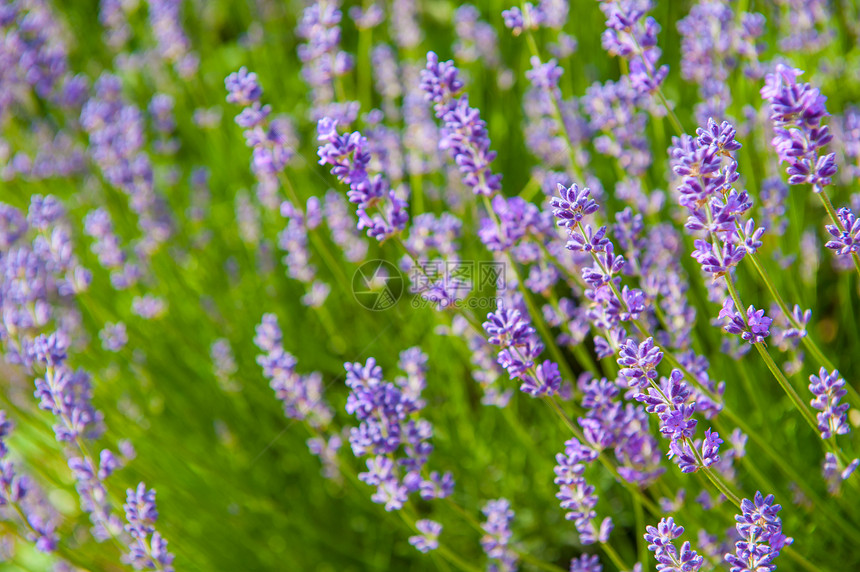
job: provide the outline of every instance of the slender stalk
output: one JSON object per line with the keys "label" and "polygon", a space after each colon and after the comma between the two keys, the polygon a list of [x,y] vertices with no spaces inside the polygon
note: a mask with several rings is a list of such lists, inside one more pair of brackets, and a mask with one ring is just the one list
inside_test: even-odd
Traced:
{"label": "slender stalk", "polygon": [[[584,179],[583,174],[577,162],[576,157],[571,142],[572,139],[562,115],[560,105],[557,99],[558,92],[553,92],[549,94],[552,101],[552,108],[551,112],[554,120],[558,125],[562,132],[566,149],[567,149],[571,169],[576,178],[582,182]],[[537,44],[531,31],[526,31],[526,37],[531,53],[540,60],[540,53]]]}
{"label": "slender stalk", "polygon": [[802,414],[807,422],[816,434],[819,433],[815,418],[806,406],[806,403],[802,400],[764,347],[762,343],[756,343],[755,346],[767,366],[782,388]]}

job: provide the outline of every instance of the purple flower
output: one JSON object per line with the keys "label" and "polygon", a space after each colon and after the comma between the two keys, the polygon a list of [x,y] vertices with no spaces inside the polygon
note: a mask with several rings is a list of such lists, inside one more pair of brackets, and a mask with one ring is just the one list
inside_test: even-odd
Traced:
{"label": "purple flower", "polygon": [[602,572],[603,568],[597,555],[582,554],[580,557],[572,559],[570,563],[569,572]]}
{"label": "purple flower", "polygon": [[[337,121],[326,117],[319,121],[317,129],[320,146],[318,150],[319,164],[328,164],[332,166],[331,173],[351,189],[346,193],[349,201],[358,205],[358,230],[367,230],[367,235],[382,242],[400,233],[405,227],[408,220],[407,203],[389,188],[388,181],[380,175],[371,176],[367,170],[370,160],[370,154],[366,149],[368,140],[358,132],[354,132],[341,135],[337,133]],[[378,212],[372,214],[368,213],[374,209]]]}
{"label": "purple flower", "polygon": [[825,459],[822,465],[822,473],[828,484],[828,492],[832,495],[838,494],[841,488],[841,483],[850,477],[860,465],[860,459],[855,459],[848,464],[843,470],[836,455],[830,451],[825,454]]}
{"label": "purple flower", "polygon": [[775,133],[772,143],[782,161],[788,163],[789,184],[794,185],[808,183],[812,185],[814,192],[818,193],[831,183],[831,178],[836,172],[835,154],[818,156],[818,151],[830,142],[832,135],[827,126],[821,124],[822,119],[829,116],[825,105],[826,99],[819,90],[806,83],[798,83],[797,78],[804,72],[778,63],[774,72],[765,77],[765,86],[761,88],[761,95],[769,104]]}
{"label": "purple flower", "polygon": [[623,57],[630,62],[629,78],[632,86],[640,93],[651,93],[657,91],[668,74],[668,66],[656,66],[660,56],[660,49],[656,47],[657,37],[660,27],[652,17],[645,17],[646,11],[652,8],[650,1],[644,4],[626,0],[613,0],[608,2],[601,2],[600,7],[606,18],[606,28],[601,37],[603,48],[611,55]]}
{"label": "purple flower", "polygon": [[694,572],[700,570],[704,562],[704,558],[692,550],[690,543],[685,541],[679,552],[672,542],[683,534],[684,528],[675,524],[674,519],[670,517],[661,519],[657,527],[647,526],[644,537],[648,545],[649,551],[653,551],[658,564],[656,570],[669,572],[674,571]]}
{"label": "purple flower", "polygon": [[428,101],[434,102],[437,118],[443,121],[444,125],[440,133],[439,149],[448,151],[451,158],[458,167],[464,182],[477,195],[491,196],[501,188],[501,176],[490,171],[490,163],[496,158],[496,153],[489,150],[490,141],[486,129],[486,123],[481,119],[479,110],[469,106],[468,95],[457,96],[463,85],[458,78],[458,71],[452,62],[439,62],[438,57],[434,52],[428,52],[426,66],[421,75],[421,86]]}
{"label": "purple flower", "polygon": [[12,505],[25,519],[30,528],[22,536],[35,543],[36,549],[42,552],[51,552],[56,549],[58,539],[55,533],[57,515],[53,507],[46,501],[34,482],[24,475],[20,474],[16,471],[12,461],[6,458],[9,452],[6,439],[12,431],[13,425],[6,415],[6,411],[0,410],[0,507]]}
{"label": "purple flower", "polygon": [[148,294],[141,297],[137,296],[132,299],[132,312],[144,319],[153,319],[161,317],[167,310],[167,304],[163,298],[158,297]]}
{"label": "purple flower", "polygon": [[559,486],[559,491],[556,495],[562,508],[568,511],[564,517],[568,520],[574,520],[582,544],[592,544],[596,542],[606,542],[613,528],[612,520],[607,516],[598,527],[593,523],[597,515],[594,509],[598,500],[594,486],[588,484],[584,477],[586,466],[597,459],[599,453],[591,448],[582,444],[579,440],[573,438],[565,442],[565,452],[557,454],[554,483]]}
{"label": "purple flower", "polygon": [[523,382],[520,387],[520,390],[534,397],[547,396],[551,396],[558,392],[561,384],[561,378],[558,365],[548,360],[536,366],[534,378],[530,375],[526,374],[522,376]]}
{"label": "purple flower", "polygon": [[850,208],[845,207],[838,209],[837,216],[840,226],[832,225],[827,225],[826,229],[833,238],[825,244],[825,247],[835,251],[838,255],[843,256],[860,252],[860,220],[854,214]]}
{"label": "purple flower", "polygon": [[822,439],[828,439],[837,435],[847,434],[850,430],[847,420],[847,411],[851,405],[847,403],[840,404],[841,398],[845,396],[848,391],[844,389],[845,381],[836,369],[829,374],[822,366],[818,376],[811,374],[809,388],[815,397],[810,402],[812,407],[817,410],[818,428],[821,433]]}
{"label": "purple flower", "polygon": [[171,553],[167,552],[167,542],[155,529],[155,521],[159,518],[155,503],[155,489],[146,490],[145,484],[141,482],[135,489],[128,489],[126,502],[123,506],[128,523],[124,529],[131,535],[132,539],[126,559],[137,570],[162,570],[169,572],[173,570],[172,564],[174,557]]}
{"label": "purple flower", "polygon": [[575,183],[568,187],[558,184],[557,189],[560,196],[551,198],[551,204],[553,216],[558,219],[557,225],[571,229],[581,222],[584,216],[592,214],[598,210],[598,205],[594,200],[590,198],[591,190],[586,187],[580,189]]}
{"label": "purple flower", "polygon": [[747,309],[746,314],[746,318],[740,313],[735,310],[734,301],[727,297],[719,314],[719,318],[725,320],[724,329],[729,333],[742,336],[741,338],[751,344],[763,343],[770,334],[769,328],[773,320],[765,316],[763,309],[757,311],[751,304]]}
{"label": "purple flower", "polygon": [[428,479],[422,479],[421,474],[433,449],[430,442],[433,432],[432,424],[417,416],[423,404],[418,383],[409,382],[408,377],[423,376],[415,367],[422,368],[423,359],[416,360],[415,352],[408,350],[401,361],[407,367],[407,378],[399,378],[397,383],[385,382],[381,369],[372,357],[365,363],[346,363],[346,384],[350,390],[345,410],[356,417],[360,425],[350,428],[349,441],[355,457],[367,457],[366,463],[368,470],[359,474],[357,478],[377,489],[370,499],[384,505],[387,511],[399,510],[411,494],[419,491],[424,499],[441,498],[450,495],[453,487],[453,478],[449,472],[443,475],[433,471]]}
{"label": "purple flower", "polygon": [[515,569],[518,556],[509,546],[512,536],[510,524],[514,517],[514,511],[510,509],[510,504],[504,497],[496,500],[488,501],[482,510],[487,519],[481,525],[485,533],[480,541],[482,547],[488,558],[492,560],[491,566],[495,569],[500,571],[510,571]]}
{"label": "purple flower", "polygon": [[557,65],[557,61],[553,59],[545,63],[541,63],[540,58],[533,56],[530,60],[532,65],[532,69],[526,72],[526,78],[536,87],[547,91],[552,92],[558,88],[558,83],[563,73],[563,69]]}
{"label": "purple flower", "polygon": [[620,346],[618,362],[622,367],[619,373],[626,378],[630,387],[646,388],[649,384],[649,380],[657,379],[658,374],[656,370],[657,365],[662,361],[663,353],[659,347],[655,346],[653,338],[649,338],[637,346],[633,339],[629,339]]}
{"label": "purple flower", "polygon": [[102,342],[102,346],[106,351],[117,352],[123,348],[128,342],[128,338],[125,324],[121,322],[114,323],[106,323],[104,327],[99,333],[99,337]]}
{"label": "purple flower", "polygon": [[442,525],[437,522],[428,519],[416,520],[415,527],[421,535],[408,537],[409,543],[415,547],[419,552],[426,553],[439,547],[438,537],[442,529]]}
{"label": "purple flower", "polygon": [[483,325],[484,329],[487,333],[489,343],[505,348],[512,346],[526,345],[535,331],[528,320],[523,318],[522,314],[516,309],[503,306],[494,313],[489,313]]}
{"label": "purple flower", "polygon": [[794,539],[783,535],[781,520],[777,515],[782,506],[773,504],[774,495],[763,496],[760,492],[756,492],[753,502],[744,498],[741,503],[741,514],[735,516],[737,532],[741,539],[735,543],[736,552],[725,554],[725,560],[731,567],[731,572],[775,571],[776,566],[772,564],[784,546],[792,544]]}

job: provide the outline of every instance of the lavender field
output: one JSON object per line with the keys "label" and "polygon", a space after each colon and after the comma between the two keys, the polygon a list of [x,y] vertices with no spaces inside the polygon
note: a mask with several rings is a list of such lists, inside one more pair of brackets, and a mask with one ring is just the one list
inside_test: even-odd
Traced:
{"label": "lavender field", "polygon": [[0,571],[368,571],[743,572],[860,570],[860,161],[860,7],[856,0],[543,0],[532,3],[389,0],[74,0],[0,0]]}

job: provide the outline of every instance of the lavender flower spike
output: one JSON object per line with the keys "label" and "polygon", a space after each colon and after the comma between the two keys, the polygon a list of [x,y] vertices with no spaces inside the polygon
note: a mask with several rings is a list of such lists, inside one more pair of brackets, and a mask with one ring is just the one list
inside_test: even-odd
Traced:
{"label": "lavender flower spike", "polygon": [[774,495],[763,496],[760,492],[756,492],[753,502],[745,498],[741,503],[742,514],[736,516],[736,528],[741,540],[735,543],[736,552],[725,554],[725,560],[731,567],[731,572],[766,571],[774,571],[777,567],[772,564],[784,546],[792,544],[794,539],[783,535],[781,520],[777,515],[782,506],[773,504]]}
{"label": "lavender flower spike", "polygon": [[691,543],[685,542],[679,552],[672,542],[683,534],[684,528],[675,524],[674,519],[670,517],[661,519],[657,527],[650,526],[646,527],[647,533],[643,536],[648,543],[648,550],[654,552],[658,564],[656,570],[670,572],[674,571],[695,572],[700,570],[704,563],[704,558],[691,549]]}
{"label": "lavender flower spike", "polygon": [[818,376],[811,374],[809,388],[815,396],[811,401],[812,407],[817,410],[818,428],[821,433],[822,439],[828,439],[836,435],[847,434],[850,430],[846,413],[849,408],[849,403],[840,404],[841,398],[845,396],[847,392],[844,388],[845,382],[837,370],[829,373],[822,367]]}
{"label": "lavender flower spike", "polygon": [[125,529],[133,539],[130,546],[127,561],[137,570],[162,570],[166,572],[173,572],[172,564],[174,556],[167,551],[167,542],[155,529],[154,525],[158,517],[155,501],[155,489],[146,490],[145,484],[141,482],[135,489],[128,489],[126,502],[123,506],[128,522]]}
{"label": "lavender flower spike", "polygon": [[469,106],[468,95],[458,95],[464,84],[458,79],[458,71],[452,62],[440,62],[437,55],[433,51],[427,53],[427,65],[421,73],[421,87],[424,91],[427,101],[433,102],[437,118],[443,121],[444,125],[440,133],[439,150],[447,149],[453,161],[457,165],[465,183],[476,195],[491,196],[501,188],[501,176],[490,171],[490,163],[496,158],[496,153],[489,150],[490,141],[487,133],[486,124],[480,117],[480,111]]}
{"label": "lavender flower spike", "polygon": [[438,537],[442,529],[442,525],[434,521],[427,519],[422,519],[415,522],[416,529],[422,534],[409,537],[409,543],[422,553],[426,553],[439,547]]}

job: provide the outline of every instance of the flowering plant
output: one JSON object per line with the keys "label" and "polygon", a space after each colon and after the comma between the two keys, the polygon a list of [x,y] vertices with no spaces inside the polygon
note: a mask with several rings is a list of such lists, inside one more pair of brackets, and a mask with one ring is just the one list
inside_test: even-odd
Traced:
{"label": "flowering plant", "polygon": [[99,0],[97,21],[87,3],[0,0],[0,517],[0,560],[15,570],[569,570],[573,572],[847,570],[860,568],[859,461],[860,286],[860,10],[850,2],[696,0],[663,6],[649,0],[545,1],[523,3],[258,1]]}

